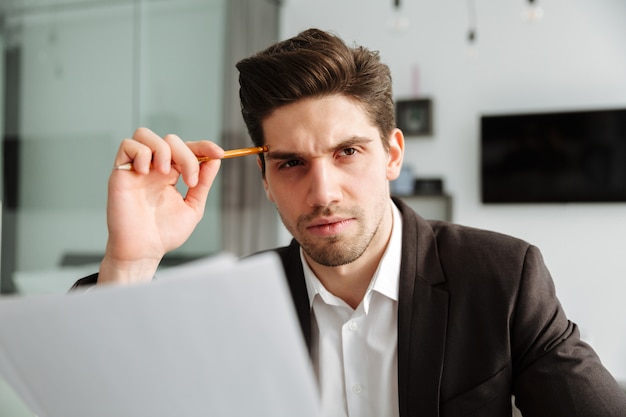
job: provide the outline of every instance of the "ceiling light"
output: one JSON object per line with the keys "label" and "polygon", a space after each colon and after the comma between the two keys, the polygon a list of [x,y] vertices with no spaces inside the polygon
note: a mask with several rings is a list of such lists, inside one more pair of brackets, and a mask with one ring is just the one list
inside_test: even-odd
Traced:
{"label": "ceiling light", "polygon": [[527,0],[528,2],[527,7],[522,14],[522,18],[530,22],[535,22],[541,20],[544,14],[543,9],[539,6],[535,0]]}
{"label": "ceiling light", "polygon": [[407,29],[409,25],[409,21],[407,17],[406,17],[401,13],[400,0],[393,0],[393,6],[392,17],[390,18],[389,25],[393,32],[403,32]]}

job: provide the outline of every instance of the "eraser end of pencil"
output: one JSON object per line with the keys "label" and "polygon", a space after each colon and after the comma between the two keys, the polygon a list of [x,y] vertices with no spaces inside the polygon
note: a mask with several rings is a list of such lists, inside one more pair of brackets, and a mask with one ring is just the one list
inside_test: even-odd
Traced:
{"label": "eraser end of pencil", "polygon": [[129,171],[132,170],[132,164],[128,163],[127,164],[115,165],[113,169],[116,170],[125,170]]}

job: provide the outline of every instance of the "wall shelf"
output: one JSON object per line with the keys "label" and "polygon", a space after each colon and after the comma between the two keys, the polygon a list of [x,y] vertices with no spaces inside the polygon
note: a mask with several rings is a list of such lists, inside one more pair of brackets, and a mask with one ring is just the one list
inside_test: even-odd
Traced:
{"label": "wall shelf", "polygon": [[428,220],[439,220],[451,222],[452,220],[452,197],[447,194],[414,194],[412,195],[398,195],[397,197],[401,199],[421,216]]}

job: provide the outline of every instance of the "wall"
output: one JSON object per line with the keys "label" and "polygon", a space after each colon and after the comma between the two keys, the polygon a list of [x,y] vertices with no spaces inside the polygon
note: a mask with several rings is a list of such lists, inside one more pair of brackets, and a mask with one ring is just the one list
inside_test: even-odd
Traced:
{"label": "wall", "polygon": [[401,11],[409,26],[403,31],[392,30],[392,0],[285,0],[282,9],[281,37],[285,38],[311,26],[335,31],[347,41],[362,44],[379,51],[392,70],[396,97],[407,97],[416,93],[433,98],[435,105],[435,134],[429,139],[408,139],[406,160],[421,177],[435,176],[444,178],[446,190],[454,197],[453,213],[455,222],[501,231],[521,237],[540,247],[557,285],[557,292],[570,318],[579,324],[584,338],[592,343],[611,372],[619,379],[626,380],[626,322],[622,304],[626,290],[626,264],[623,260],[626,230],[626,204],[580,204],[485,206],[480,202],[479,187],[478,117],[483,113],[502,111],[581,109],[626,106],[626,24],[626,3],[622,0],[556,0],[539,2],[545,13],[542,21],[530,23],[521,19],[525,1],[476,0],[478,42],[475,56],[467,55],[468,2],[402,0]]}

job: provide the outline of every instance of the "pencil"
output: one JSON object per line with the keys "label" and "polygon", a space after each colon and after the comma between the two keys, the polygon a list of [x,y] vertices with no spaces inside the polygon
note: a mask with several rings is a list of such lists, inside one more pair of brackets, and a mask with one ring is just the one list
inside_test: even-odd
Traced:
{"label": "pencil", "polygon": [[[229,150],[225,151],[223,157],[220,159],[226,159],[238,157],[263,153],[267,152],[269,150],[269,146],[265,145],[265,146],[254,147],[237,149]],[[133,166],[132,163],[127,163],[123,164],[114,166],[114,170],[133,170]],[[214,158],[209,157],[198,157],[197,159],[199,163],[208,161]]]}

